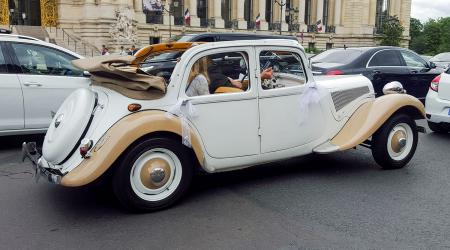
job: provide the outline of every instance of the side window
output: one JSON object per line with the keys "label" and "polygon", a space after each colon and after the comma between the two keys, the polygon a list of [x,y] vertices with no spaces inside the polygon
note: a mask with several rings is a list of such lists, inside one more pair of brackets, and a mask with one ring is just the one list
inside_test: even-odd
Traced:
{"label": "side window", "polygon": [[426,65],[425,61],[418,56],[408,51],[401,51],[401,53],[405,61],[407,66],[412,67],[418,67],[422,68],[426,67]]}
{"label": "side window", "polygon": [[187,96],[195,96],[211,94],[218,94],[242,92],[248,91],[250,87],[248,72],[248,55],[244,52],[228,52],[224,53],[218,53],[205,56],[196,61],[190,70],[186,91]]}
{"label": "side window", "polygon": [[259,60],[261,72],[262,88],[265,89],[269,89],[287,87],[301,85],[306,83],[307,79],[304,65],[301,58],[297,53],[288,51],[262,51],[259,56]]}
{"label": "side window", "polygon": [[397,52],[393,50],[385,50],[379,52],[375,54],[369,63],[369,67],[384,66],[404,66]]}
{"label": "side window", "polygon": [[20,64],[23,73],[28,74],[48,75],[67,76],[83,76],[83,72],[72,65],[71,61],[77,58],[72,56],[51,48],[36,45],[17,43],[12,43],[12,46]]}
{"label": "side window", "polygon": [[7,71],[7,66],[5,58],[1,49],[1,46],[0,49],[0,73],[7,73],[8,69]]}

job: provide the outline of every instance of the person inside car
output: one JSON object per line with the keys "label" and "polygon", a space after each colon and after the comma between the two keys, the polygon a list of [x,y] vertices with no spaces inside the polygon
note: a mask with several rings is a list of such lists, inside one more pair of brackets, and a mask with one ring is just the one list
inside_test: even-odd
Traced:
{"label": "person inside car", "polygon": [[204,57],[195,62],[194,64],[189,75],[188,80],[188,84],[189,82],[186,92],[187,96],[194,96],[205,95],[210,94],[209,86],[210,80],[208,73],[208,62],[206,57]]}

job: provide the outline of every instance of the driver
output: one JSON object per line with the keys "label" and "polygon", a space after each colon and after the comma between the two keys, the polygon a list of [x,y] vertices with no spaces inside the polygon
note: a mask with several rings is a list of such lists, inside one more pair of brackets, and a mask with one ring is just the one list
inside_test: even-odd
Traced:
{"label": "driver", "polygon": [[208,76],[209,74],[210,83],[209,87],[210,93],[215,93],[216,89],[220,87],[229,87],[242,88],[242,83],[237,80],[230,78],[223,74],[221,67],[217,65],[215,65],[210,57],[208,57]]}
{"label": "driver", "polygon": [[[221,68],[217,65],[215,65],[210,57],[208,57],[208,74],[210,81],[209,87],[210,93],[215,93],[216,89],[220,87],[232,87],[242,89],[242,83],[241,81],[237,79],[233,79],[224,75]],[[271,79],[273,75],[273,71],[271,67],[264,69],[261,73],[261,80],[270,79]],[[244,77],[240,80],[244,80],[245,76],[244,74]]]}

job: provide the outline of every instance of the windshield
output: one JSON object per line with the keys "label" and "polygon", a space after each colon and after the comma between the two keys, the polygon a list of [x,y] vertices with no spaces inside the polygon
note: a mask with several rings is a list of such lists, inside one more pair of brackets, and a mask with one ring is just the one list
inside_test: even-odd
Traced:
{"label": "windshield", "polygon": [[331,50],[325,51],[311,58],[311,62],[312,64],[319,63],[334,63],[343,65],[351,62],[357,58],[362,54],[362,51],[353,49],[333,49],[335,50]]}
{"label": "windshield", "polygon": [[150,62],[159,61],[174,60],[179,57],[181,56],[182,52],[178,51],[174,52],[170,52],[166,53],[158,54],[154,56],[147,58],[146,62],[152,61]]}
{"label": "windshield", "polygon": [[450,53],[443,53],[439,54],[432,58],[431,61],[450,61]]}
{"label": "windshield", "polygon": [[174,41],[181,42],[187,42],[191,41],[192,37],[192,35],[182,35],[184,36],[179,36],[172,38]]}

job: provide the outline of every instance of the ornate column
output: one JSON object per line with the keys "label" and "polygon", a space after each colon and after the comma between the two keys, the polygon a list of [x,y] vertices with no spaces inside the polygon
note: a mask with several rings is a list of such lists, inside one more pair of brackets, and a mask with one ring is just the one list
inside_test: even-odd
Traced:
{"label": "ornate column", "polygon": [[265,19],[266,9],[266,1],[264,0],[259,0],[259,5],[260,23],[260,30],[268,30],[268,24]]}
{"label": "ornate column", "polygon": [[190,22],[190,26],[196,27],[200,27],[200,20],[197,15],[197,0],[189,0],[189,6]]}
{"label": "ornate column", "polygon": [[57,26],[57,18],[58,20],[57,7],[56,0],[40,0],[41,14],[41,25],[44,26],[48,26],[53,27]]}
{"label": "ornate column", "polygon": [[[165,10],[163,10],[163,24],[169,26],[169,25],[173,26],[174,24],[174,17],[171,15],[170,14],[171,9],[170,9],[172,2],[172,0],[168,0],[166,3],[166,5],[162,7],[165,9]],[[168,11],[164,11],[166,10],[167,10]]]}
{"label": "ornate column", "polygon": [[247,22],[244,18],[244,10],[245,0],[237,0],[237,13],[238,29],[247,29]]}
{"label": "ornate column", "polygon": [[298,15],[299,31],[302,32],[307,32],[307,27],[305,22],[306,8],[306,0],[298,0],[299,11]]}
{"label": "ornate column", "polygon": [[144,23],[146,22],[146,18],[144,13],[143,12],[143,1],[141,0],[134,0],[134,4],[135,18],[138,23]]}
{"label": "ornate column", "polygon": [[215,24],[215,28],[224,28],[224,21],[221,15],[221,9],[222,5],[221,4],[221,0],[214,0],[214,14],[213,16]]}
{"label": "ornate column", "polygon": [[334,17],[334,25],[336,26],[340,26],[341,24],[341,12],[342,4],[342,0],[335,0],[335,4]]}
{"label": "ornate column", "polygon": [[289,28],[287,23],[286,22],[286,0],[280,0],[282,4],[284,4],[281,8],[281,14],[280,12],[281,18],[281,27],[282,31],[288,31]]}
{"label": "ornate column", "polygon": [[8,26],[9,24],[9,7],[8,0],[0,0],[0,25],[3,25]]}

